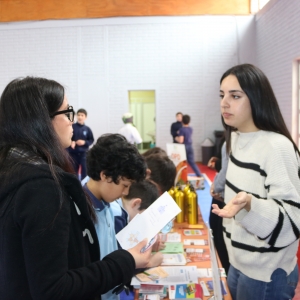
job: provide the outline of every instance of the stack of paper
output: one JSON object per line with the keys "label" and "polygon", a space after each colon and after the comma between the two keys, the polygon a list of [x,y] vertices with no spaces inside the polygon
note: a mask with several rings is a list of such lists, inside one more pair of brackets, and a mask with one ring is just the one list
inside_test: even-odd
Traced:
{"label": "stack of paper", "polygon": [[[177,266],[171,267],[163,266],[165,267],[161,267],[168,275],[168,276],[164,278],[160,278],[154,281],[151,281],[147,282],[148,284],[163,285],[168,286],[169,284],[184,283],[197,283],[198,281],[198,276],[197,267],[195,266],[181,266],[183,267]],[[131,283],[134,287],[135,288],[140,288],[141,281],[140,281],[135,277],[133,277]],[[147,272],[149,272],[148,269]]]}
{"label": "stack of paper", "polygon": [[145,284],[141,284],[141,286],[139,290],[139,299],[142,300],[157,300],[165,298],[167,295],[167,288],[163,285],[155,285]]}
{"label": "stack of paper", "polygon": [[163,254],[163,262],[161,264],[162,266],[167,265],[174,265],[172,266],[181,265],[186,265],[187,262],[185,257],[182,253],[178,253],[176,254]]}

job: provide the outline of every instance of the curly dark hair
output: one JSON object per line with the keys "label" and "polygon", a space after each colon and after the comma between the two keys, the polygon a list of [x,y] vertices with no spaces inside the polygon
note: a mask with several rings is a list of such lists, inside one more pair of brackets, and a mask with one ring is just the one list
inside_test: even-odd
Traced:
{"label": "curly dark hair", "polygon": [[96,181],[100,181],[100,173],[103,171],[106,176],[110,178],[114,183],[118,184],[120,179],[124,178],[138,182],[146,178],[146,164],[143,157],[141,156],[136,147],[128,142],[125,137],[119,134],[105,134],[98,138],[96,144],[87,152],[87,173],[89,177]]}
{"label": "curly dark hair", "polygon": [[174,184],[175,179],[176,175],[176,168],[172,160],[167,156],[163,154],[157,153],[158,154],[153,154],[145,156],[144,157],[146,161],[147,167],[151,170],[150,179],[155,182],[159,186],[160,190],[161,193],[165,193],[164,192],[169,190]]}
{"label": "curly dark hair", "polygon": [[130,201],[130,200],[135,198],[139,198],[142,200],[140,205],[139,210],[143,210],[148,208],[154,201],[158,199],[160,195],[158,189],[158,187],[153,181],[149,180],[144,180],[142,181],[137,183],[133,183],[130,187],[128,195],[124,196],[124,199]]}

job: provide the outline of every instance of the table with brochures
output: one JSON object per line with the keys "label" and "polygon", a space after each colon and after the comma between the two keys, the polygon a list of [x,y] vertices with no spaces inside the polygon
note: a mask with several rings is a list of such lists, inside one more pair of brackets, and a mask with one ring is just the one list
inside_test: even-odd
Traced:
{"label": "table with brochures", "polygon": [[[167,274],[166,278],[161,278],[148,282],[143,282],[134,277],[131,284],[135,287],[135,300],[142,299],[156,300],[156,298],[149,297],[145,297],[139,293],[140,289],[140,285],[148,284],[150,285],[155,284],[167,286],[171,284],[188,283],[184,281],[197,282],[202,286],[204,300],[232,300],[227,284],[225,272],[221,265],[214,248],[212,235],[210,229],[206,227],[199,211],[197,224],[193,225],[185,223],[178,223],[175,221],[172,231],[167,234],[166,246],[167,250],[163,251],[164,257],[163,263],[159,268],[163,268],[162,277],[165,270]],[[143,279],[146,275],[142,274],[140,279]],[[149,275],[151,269],[146,272]],[[165,298],[170,298],[168,294]],[[181,298],[191,298],[189,296]]]}

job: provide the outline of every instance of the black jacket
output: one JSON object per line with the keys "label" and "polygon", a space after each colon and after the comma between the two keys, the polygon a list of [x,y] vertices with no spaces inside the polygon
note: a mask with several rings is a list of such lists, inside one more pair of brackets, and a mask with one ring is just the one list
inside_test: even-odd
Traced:
{"label": "black jacket", "polygon": [[93,144],[94,140],[93,134],[91,130],[88,126],[77,123],[75,123],[71,126],[73,127],[73,132],[72,141],[76,141],[80,139],[85,141],[85,144],[81,146],[76,145],[74,149],[71,147],[67,148],[68,152],[77,154],[80,153],[84,153],[88,151],[89,147]]}
{"label": "black jacket", "polygon": [[178,132],[181,127],[182,129],[182,122],[177,121],[177,122],[172,123],[171,128],[171,134],[173,138],[173,143],[179,143],[175,140],[175,136],[176,137],[178,136]]}
{"label": "black jacket", "polygon": [[100,295],[106,292],[119,284],[129,282],[134,273],[135,263],[131,254],[123,250],[115,251],[99,262],[100,253],[99,245],[93,222],[89,216],[85,196],[80,183],[76,177],[60,170],[61,183],[63,194],[62,206],[60,206],[58,189],[47,164],[34,165],[29,163],[24,163],[20,169],[3,184],[4,178],[0,178],[0,298],[4,300],[13,299],[37,299],[41,300],[54,299],[100,299]]}

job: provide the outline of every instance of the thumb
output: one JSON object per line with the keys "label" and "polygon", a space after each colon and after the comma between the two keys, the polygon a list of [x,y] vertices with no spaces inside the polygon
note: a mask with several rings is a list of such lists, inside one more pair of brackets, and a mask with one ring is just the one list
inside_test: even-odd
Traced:
{"label": "thumb", "polygon": [[138,243],[139,248],[140,247],[143,247],[147,245],[148,241],[148,239],[146,238],[144,239]]}

